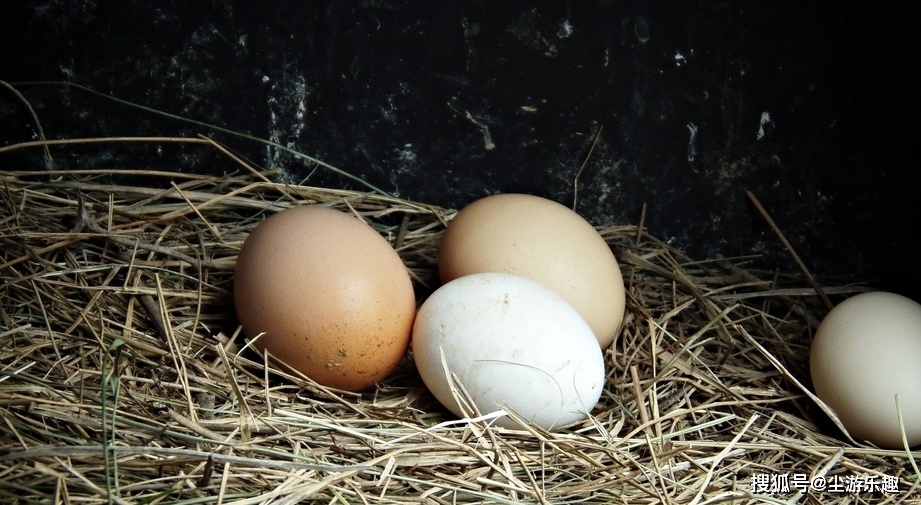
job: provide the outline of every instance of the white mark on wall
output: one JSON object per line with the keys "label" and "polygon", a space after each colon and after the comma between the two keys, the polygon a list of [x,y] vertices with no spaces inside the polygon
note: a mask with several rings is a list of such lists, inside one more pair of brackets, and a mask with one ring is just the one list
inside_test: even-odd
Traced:
{"label": "white mark on wall", "polygon": [[756,135],[756,139],[759,140],[763,138],[765,134],[765,125],[773,125],[773,121],[771,117],[770,112],[765,111],[761,113],[759,128]]}
{"label": "white mark on wall", "polygon": [[[302,75],[290,74],[284,74],[274,81],[267,76],[261,78],[263,83],[272,82],[268,100],[269,116],[269,140],[274,143],[288,148],[297,151],[297,142],[306,127],[307,103],[310,93],[305,79]],[[283,150],[267,144],[266,149],[266,168],[282,168],[281,157]]]}
{"label": "white mark on wall", "polygon": [[573,32],[573,27],[568,19],[566,19],[561,23],[559,31],[557,32],[557,36],[561,39],[567,38],[571,36]]}
{"label": "white mark on wall", "polygon": [[698,127],[693,122],[689,122],[687,125],[689,132],[689,138],[688,147],[687,158],[689,162],[693,162],[695,158],[697,153],[696,142],[698,131]]}
{"label": "white mark on wall", "polygon": [[687,64],[687,60],[686,60],[685,56],[678,51],[677,50],[674,57],[676,64],[676,66],[680,66],[679,67],[683,64]]}

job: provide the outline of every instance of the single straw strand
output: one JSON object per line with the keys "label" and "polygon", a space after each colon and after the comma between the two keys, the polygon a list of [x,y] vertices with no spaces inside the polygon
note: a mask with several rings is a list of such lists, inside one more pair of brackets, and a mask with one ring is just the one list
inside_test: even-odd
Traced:
{"label": "single straw strand", "polygon": [[822,288],[814,278],[811,273],[782,232],[755,196],[751,191],[746,190],[747,195],[762,216],[777,235],[781,242],[791,254],[793,258],[805,275],[819,296],[830,311],[834,306],[828,298]]}

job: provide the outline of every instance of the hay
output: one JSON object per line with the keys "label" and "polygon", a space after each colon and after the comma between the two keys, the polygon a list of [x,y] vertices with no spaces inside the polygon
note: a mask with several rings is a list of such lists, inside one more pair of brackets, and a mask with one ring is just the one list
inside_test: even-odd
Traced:
{"label": "hay", "polygon": [[[361,394],[335,391],[279,371],[246,345],[232,313],[231,286],[235,255],[252,227],[269,214],[294,205],[325,205],[359,215],[393,243],[411,273],[421,299],[437,286],[436,255],[439,237],[455,211],[374,194],[271,183],[272,174],[247,170],[222,177],[152,172],[0,172],[0,319],[0,501],[72,503],[375,503],[682,503],[921,503],[921,489],[909,454],[844,441],[807,393],[810,334],[826,310],[800,276],[743,270],[745,258],[694,261],[634,226],[599,227],[621,263],[628,290],[628,309],[621,337],[606,354],[607,382],[600,402],[584,422],[550,433],[522,422],[519,430],[498,429],[485,419],[460,423],[426,392],[408,357],[388,380]],[[820,491],[800,486],[797,475],[843,483],[885,482],[896,490]],[[845,285],[826,289],[832,297],[864,289]],[[781,475],[789,476],[789,492],[771,492]],[[758,490],[753,482],[774,476]]]}

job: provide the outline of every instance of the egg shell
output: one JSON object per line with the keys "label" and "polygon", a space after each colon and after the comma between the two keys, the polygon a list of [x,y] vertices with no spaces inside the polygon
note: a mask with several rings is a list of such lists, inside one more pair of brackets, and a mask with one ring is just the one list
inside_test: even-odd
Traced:
{"label": "egg shell", "polygon": [[898,394],[909,446],[921,444],[921,305],[903,296],[885,292],[869,292],[854,296],[842,302],[826,315],[816,332],[811,348],[810,365],[813,384],[817,395],[832,408],[853,438],[870,442],[882,448],[896,449],[903,447],[894,395]]}
{"label": "egg shell", "polygon": [[323,385],[351,391],[360,391],[387,377],[399,363],[408,349],[415,311],[415,297],[410,277],[400,258],[387,241],[373,229],[352,215],[328,208],[301,205],[278,213],[258,224],[243,244],[236,263],[233,288],[236,311],[246,336],[255,340],[254,347],[261,351],[267,349],[274,357]]}
{"label": "egg shell", "polygon": [[616,338],[625,311],[625,289],[620,269],[610,247],[592,225],[572,210],[556,202],[535,196],[522,194],[500,194],[479,199],[462,209],[450,222],[443,236],[438,257],[439,274],[443,283],[470,274],[484,272],[502,272],[526,277],[549,287],[569,302],[582,316],[592,329],[602,350],[608,348]]}
{"label": "egg shell", "polygon": [[[546,429],[551,429],[581,420],[593,409],[601,394],[605,381],[603,354],[590,328],[573,307],[547,287],[526,278],[502,273],[480,273],[459,278],[440,287],[424,302],[417,315],[413,331],[413,355],[420,374],[427,387],[441,403],[456,415],[464,416],[448,382],[445,368],[456,377],[482,414],[493,412],[508,406],[526,419]],[[511,419],[501,417],[495,422],[500,426],[515,428],[520,426]]]}

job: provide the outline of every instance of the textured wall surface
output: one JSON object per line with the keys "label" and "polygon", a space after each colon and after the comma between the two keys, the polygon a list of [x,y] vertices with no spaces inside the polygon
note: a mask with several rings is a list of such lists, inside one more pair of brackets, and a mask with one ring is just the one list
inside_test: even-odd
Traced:
{"label": "textured wall surface", "polygon": [[[318,158],[399,197],[456,208],[495,192],[527,192],[573,204],[573,180],[600,129],[595,148],[579,179],[577,210],[593,223],[636,223],[645,202],[647,229],[697,258],[762,254],[761,266],[795,271],[792,261],[745,196],[746,188],[757,195],[804,259],[818,273],[882,278],[886,287],[909,292],[920,280],[909,243],[918,219],[913,172],[918,171],[917,80],[908,77],[918,33],[897,15],[770,2],[480,2],[326,1],[296,2],[61,1],[19,2],[2,22],[22,45],[1,57],[0,78],[8,81],[66,81],[167,112],[263,138]],[[72,87],[16,85],[35,106],[49,137],[206,134],[231,146],[260,166],[283,169],[284,180],[355,189],[365,186],[269,146],[131,108]],[[58,150],[56,167],[130,167],[220,173],[237,167],[207,148],[151,145]],[[36,138],[34,123],[10,93],[0,96],[0,142],[7,144]],[[33,167],[41,158],[38,151],[0,157],[5,169]]]}

